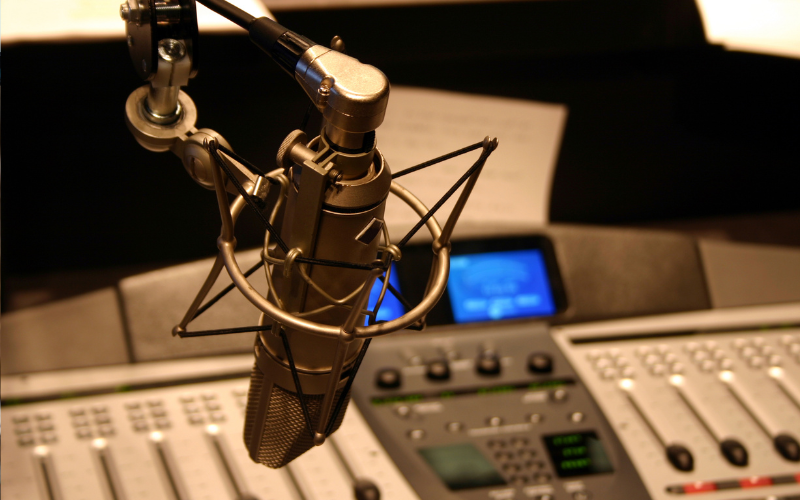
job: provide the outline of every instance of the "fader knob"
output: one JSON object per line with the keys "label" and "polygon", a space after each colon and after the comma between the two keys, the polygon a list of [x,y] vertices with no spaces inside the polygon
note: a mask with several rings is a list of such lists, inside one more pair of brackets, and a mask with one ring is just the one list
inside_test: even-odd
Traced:
{"label": "fader knob", "polygon": [[787,434],[780,434],[774,438],[774,445],[776,449],[782,456],[788,460],[797,462],[800,461],[800,445],[795,438]]}
{"label": "fader knob", "polygon": [[450,379],[450,371],[449,366],[446,360],[435,360],[428,363],[427,368],[426,374],[429,379],[438,381]]}
{"label": "fader knob", "polygon": [[733,465],[742,467],[748,465],[748,452],[741,443],[733,439],[727,439],[720,443],[720,450],[727,460]]}
{"label": "fader knob", "polygon": [[354,484],[355,500],[381,500],[380,491],[376,485],[371,481],[364,479],[357,479]]}
{"label": "fader knob", "polygon": [[693,471],[693,457],[690,451],[683,446],[679,445],[671,445],[666,448],[666,455],[671,464],[677,469],[681,471]]}
{"label": "fader knob", "polygon": [[476,364],[476,368],[479,373],[485,375],[498,375],[501,370],[500,358],[492,351],[483,351],[478,357]]}
{"label": "fader knob", "polygon": [[553,369],[553,361],[551,356],[546,353],[532,353],[528,359],[528,367],[531,372],[538,374],[544,374],[551,373]]}

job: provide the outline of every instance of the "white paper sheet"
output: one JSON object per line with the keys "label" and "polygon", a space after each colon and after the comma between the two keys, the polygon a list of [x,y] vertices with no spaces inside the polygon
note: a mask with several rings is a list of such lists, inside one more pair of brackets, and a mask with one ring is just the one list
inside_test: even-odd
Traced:
{"label": "white paper sheet", "polygon": [[[487,162],[459,222],[462,227],[483,228],[497,224],[511,226],[542,224],[547,221],[552,180],[567,114],[567,106],[530,101],[464,94],[416,88],[392,86],[385,123],[378,129],[378,146],[395,172],[483,140],[486,135],[499,138],[499,146]],[[410,190],[430,208],[478,158],[481,151],[475,151],[397,179],[398,183]],[[393,240],[398,241],[418,218],[404,203],[392,196],[387,205],[387,219]],[[437,214],[437,220],[443,225],[460,190]]]}
{"label": "white paper sheet", "polygon": [[[68,41],[125,38],[125,25],[119,15],[119,7],[123,0],[1,0],[0,5],[0,33],[2,43],[10,43],[24,41]],[[199,29],[204,32],[236,31],[245,34],[244,30],[197,3]],[[255,17],[272,16],[260,0],[228,0]]]}

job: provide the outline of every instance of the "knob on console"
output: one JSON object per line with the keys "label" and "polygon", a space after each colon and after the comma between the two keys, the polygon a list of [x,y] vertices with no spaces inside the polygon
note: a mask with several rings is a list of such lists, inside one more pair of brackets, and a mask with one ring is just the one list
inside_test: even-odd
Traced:
{"label": "knob on console", "polygon": [[388,389],[392,389],[400,387],[401,383],[401,374],[399,370],[395,368],[386,368],[378,372],[376,379],[376,384],[379,388]]}
{"label": "knob on console", "polygon": [[671,445],[666,448],[666,455],[671,464],[678,470],[687,472],[693,470],[693,457],[690,451],[682,445]]}
{"label": "knob on console", "polygon": [[446,380],[450,378],[450,371],[449,366],[446,360],[440,360],[435,360],[428,363],[427,368],[426,374],[429,379],[439,381]]}
{"label": "knob on console", "polygon": [[785,459],[796,462],[800,460],[800,445],[796,439],[792,436],[787,434],[780,434],[774,438],[774,445],[776,449]]}
{"label": "knob on console", "polygon": [[553,361],[551,355],[540,352],[531,354],[528,359],[528,367],[531,372],[538,374],[547,374],[552,372],[553,368]]}
{"label": "knob on console", "polygon": [[500,359],[494,351],[489,350],[481,352],[476,361],[476,368],[479,373],[485,375],[498,375],[501,371]]}
{"label": "knob on console", "polygon": [[733,465],[744,467],[748,464],[748,455],[747,451],[741,443],[733,439],[726,439],[720,443],[720,450],[727,460]]}

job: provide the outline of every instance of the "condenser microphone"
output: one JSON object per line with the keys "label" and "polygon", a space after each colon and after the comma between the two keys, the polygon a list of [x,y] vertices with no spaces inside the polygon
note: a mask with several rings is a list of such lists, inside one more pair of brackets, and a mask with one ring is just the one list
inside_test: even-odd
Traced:
{"label": "condenser microphone", "polygon": [[[244,441],[252,460],[276,469],[287,464],[315,445],[320,445],[340,426],[348,405],[352,383],[371,339],[410,327],[423,328],[425,317],[445,291],[449,272],[450,236],[486,160],[498,143],[489,139],[393,175],[377,144],[375,131],[383,121],[391,89],[384,73],[345,54],[341,40],[334,39],[335,50],[315,43],[266,18],[257,19],[223,0],[198,0],[205,5],[249,31],[251,39],[295,79],[324,117],[320,135],[310,140],[299,129],[289,134],[277,152],[278,168],[267,174],[234,153],[219,134],[207,128],[191,133],[196,115],[194,105],[184,93],[174,89],[183,109],[175,121],[165,125],[141,118],[142,97],[148,90],[145,86],[132,93],[125,107],[130,127],[139,142],[155,151],[171,150],[183,159],[187,172],[200,184],[215,191],[223,227],[217,242],[219,254],[206,280],[174,334],[184,337],[256,331],[255,356],[246,408]],[[400,248],[424,225],[432,237],[434,257],[425,294],[416,305],[407,304],[404,315],[388,321],[376,321],[378,310],[387,290],[397,293],[388,283],[393,261],[402,259]],[[258,326],[188,333],[186,326],[222,295],[201,304],[224,267],[241,294],[262,312]],[[482,147],[481,157],[430,210],[392,178]],[[243,273],[236,259],[235,223],[246,205],[254,210],[267,230],[262,253],[268,287],[265,295],[254,288],[246,278],[259,267]],[[384,220],[385,202],[391,192],[421,217],[419,223],[395,245]],[[460,196],[442,229],[432,214],[463,184]],[[190,50],[197,40],[160,39],[161,30],[151,28],[152,42]],[[182,62],[179,51],[163,55],[158,68],[165,71]],[[369,295],[379,275],[382,282],[378,304],[367,311]],[[142,6],[134,2],[121,11],[130,29],[138,18],[130,12]],[[147,12],[156,12],[149,28],[160,26],[159,5],[149,0]],[[190,8],[170,33],[181,34],[179,27],[194,20]],[[267,199],[276,201],[267,214]],[[193,8],[195,0],[186,0],[186,5]],[[272,188],[281,192],[270,197]]]}
{"label": "condenser microphone", "polygon": [[[279,150],[278,165],[287,169],[289,179],[281,235],[291,251],[276,250],[275,258],[284,259],[294,254],[319,260],[360,264],[360,268],[296,264],[291,274],[276,266],[271,277],[275,298],[286,312],[337,328],[352,316],[358,326],[364,325],[363,304],[357,304],[359,295],[369,294],[367,283],[381,243],[385,205],[392,181],[389,167],[377,148],[374,131],[384,119],[390,84],[382,72],[342,53],[317,45],[263,17],[250,24],[251,37],[297,80],[321,112],[325,121],[320,136],[310,145],[300,130],[290,135]],[[256,361],[252,373],[246,413],[244,436],[252,460],[274,468],[282,467],[339,428],[350,398],[348,381],[354,374],[356,361],[365,341],[359,338],[342,346],[339,339],[325,338],[275,322],[271,331],[259,333],[255,343]],[[326,403],[325,393],[333,393]]]}

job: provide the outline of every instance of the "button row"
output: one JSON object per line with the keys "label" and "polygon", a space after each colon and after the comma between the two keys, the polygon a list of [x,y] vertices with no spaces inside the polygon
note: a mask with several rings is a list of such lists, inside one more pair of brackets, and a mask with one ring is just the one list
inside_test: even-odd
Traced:
{"label": "button row", "polygon": [[[33,415],[33,418],[26,414],[15,415],[12,419],[14,426],[14,433],[18,436],[17,441],[19,446],[27,447],[35,445],[37,441],[36,434],[38,431],[38,440],[44,444],[49,444],[57,442],[58,438],[55,432],[55,427],[50,413],[46,412],[41,412]],[[33,422],[37,422],[34,427]]]}
{"label": "button row", "polygon": [[215,393],[207,392],[202,394],[197,398],[191,394],[186,394],[180,397],[184,413],[186,415],[188,423],[192,425],[199,425],[204,424],[206,420],[217,423],[225,421],[226,417],[222,411],[222,407]]}
{"label": "button row", "polygon": [[[484,376],[496,376],[501,374],[502,364],[498,354],[492,350],[483,350],[476,359],[475,368],[478,373]],[[528,369],[531,373],[539,375],[553,373],[553,359],[548,353],[536,352],[528,356],[527,365]],[[446,358],[430,360],[426,366],[426,377],[432,381],[445,381],[451,378],[450,362]],[[377,387],[383,389],[398,389],[402,383],[402,374],[398,368],[384,368],[377,373],[375,382]],[[421,364],[421,360],[417,360],[417,364]]]}
{"label": "button row", "polygon": [[165,430],[171,428],[172,424],[170,420],[166,409],[163,400],[159,399],[151,399],[144,402],[136,401],[129,401],[124,404],[127,411],[128,420],[131,422],[132,429],[136,432],[146,432],[153,428],[161,430]]}
{"label": "button row", "polygon": [[[99,436],[108,437],[112,436],[116,433],[107,405],[94,405],[87,410],[85,407],[74,407],[69,410],[72,425],[75,430],[75,434],[78,439],[89,439],[93,437],[96,432]],[[93,423],[97,429],[91,428]]]}

